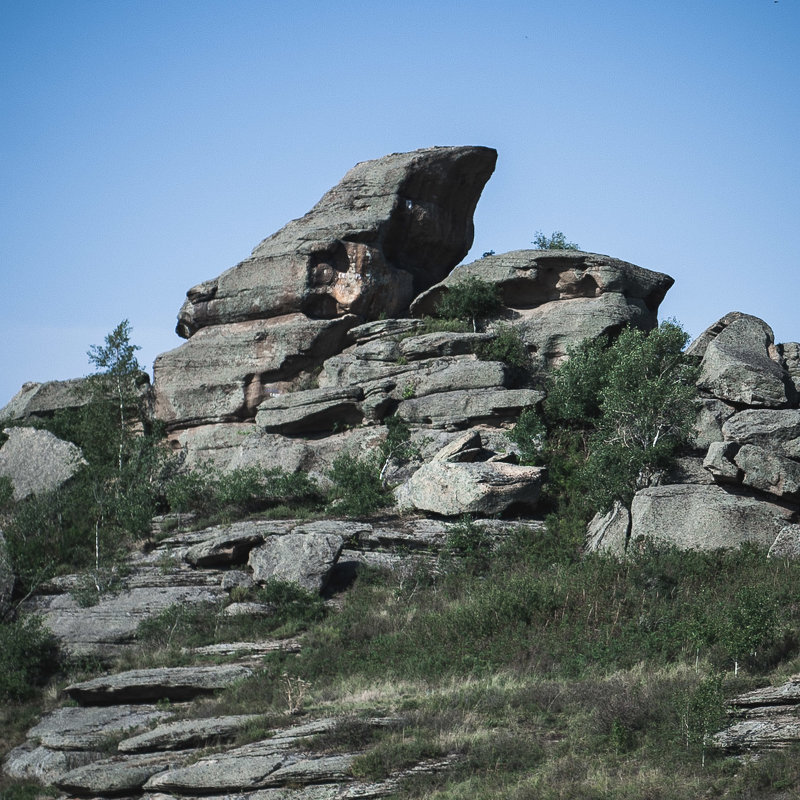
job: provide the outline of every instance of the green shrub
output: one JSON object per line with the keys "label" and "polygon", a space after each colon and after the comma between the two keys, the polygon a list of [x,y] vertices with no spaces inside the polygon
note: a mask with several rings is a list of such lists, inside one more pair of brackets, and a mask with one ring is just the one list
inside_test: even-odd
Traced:
{"label": "green shrub", "polygon": [[323,618],[325,614],[325,604],[322,598],[316,593],[308,591],[293,583],[274,579],[266,582],[262,587],[252,591],[251,599],[257,602],[274,604],[276,608],[276,613],[273,620],[276,627],[291,624],[298,628],[306,626]]}
{"label": "green shrub", "polygon": [[442,747],[425,731],[405,729],[401,732],[393,732],[383,738],[374,746],[354,758],[351,770],[355,777],[374,781],[383,779],[396,772],[415,765],[428,758],[441,757],[444,753]]}
{"label": "green shrub", "polygon": [[447,535],[445,545],[445,552],[463,559],[465,568],[473,572],[481,572],[486,568],[492,549],[492,540],[485,527],[477,523],[468,515],[463,515],[459,522],[451,527]]}
{"label": "green shrub", "polygon": [[267,616],[238,615],[230,616],[224,614],[222,605],[200,604],[193,606],[177,604],[142,622],[137,629],[136,639],[151,652],[161,650],[177,652],[182,648],[196,647],[216,643],[240,641],[270,635],[291,636],[325,617],[325,604],[321,597],[291,583],[273,580],[260,587],[240,590],[234,589],[230,596],[234,602],[250,601],[274,606],[274,613]]}
{"label": "green shrub", "polygon": [[[85,482],[85,475],[79,475],[71,484],[56,491],[28,497],[15,507],[14,515],[4,531],[10,560],[22,591],[26,593],[64,569],[82,569],[92,565],[94,558],[94,504],[89,500],[91,489]],[[101,532],[103,544],[110,539],[105,529]]]}
{"label": "green shrub", "polygon": [[550,523],[571,540],[595,512],[607,510],[616,499],[628,505],[636,491],[650,484],[671,465],[680,448],[689,440],[695,416],[696,368],[682,352],[689,337],[676,323],[668,321],[649,333],[627,327],[611,345],[606,339],[586,340],[570,351],[568,359],[556,369],[547,382],[547,393],[538,422],[533,410],[526,410],[510,436],[522,449],[523,458],[532,463],[546,463],[549,469],[543,500],[556,515]]}
{"label": "green shrub", "polygon": [[529,372],[531,368],[531,362],[529,352],[520,332],[517,328],[511,325],[501,324],[497,329],[492,339],[478,347],[477,354],[480,359],[490,361],[499,361],[523,373]]}
{"label": "green shrub", "polygon": [[341,513],[351,516],[361,516],[370,514],[390,503],[390,497],[381,480],[381,468],[374,457],[359,459],[348,453],[341,453],[333,462],[328,474],[332,483],[329,497],[331,510],[335,513]]}
{"label": "green shrub", "polygon": [[422,324],[417,332],[411,334],[408,336],[415,336],[433,333],[448,332],[461,333],[471,331],[470,323],[462,319],[439,318],[427,316],[422,319]]}
{"label": "green shrub", "polygon": [[526,408],[522,412],[518,420],[508,437],[519,449],[522,464],[539,466],[543,463],[543,455],[546,436],[546,429],[541,415],[533,408]]}
{"label": "green shrub", "polygon": [[26,699],[34,695],[38,686],[54,671],[58,663],[56,643],[50,632],[46,630],[39,617],[25,617],[12,622],[0,624],[0,697],[5,701],[17,701]]}
{"label": "green shrub", "polygon": [[537,231],[534,239],[532,243],[539,249],[547,250],[551,249],[572,250],[580,250],[580,246],[576,243],[572,242],[568,242],[564,233],[560,231],[555,231],[548,237],[541,231]]}
{"label": "green shrub", "polygon": [[734,671],[738,672],[739,662],[746,661],[752,666],[757,666],[760,654],[764,658],[775,645],[779,634],[777,606],[774,598],[765,586],[745,586],[738,590],[734,596],[722,629],[720,633],[721,642],[734,664]]}
{"label": "green shrub", "polygon": [[14,492],[13,485],[10,478],[4,475],[0,477],[0,512],[9,509],[13,505],[14,497]]}
{"label": "green shrub", "polygon": [[725,702],[721,675],[709,675],[703,679],[687,693],[685,701],[685,714],[684,721],[687,748],[693,748],[701,752],[701,763],[705,763],[706,753],[710,745],[712,734],[721,729],[726,719]]}
{"label": "green shrub", "polygon": [[211,518],[216,515],[239,516],[287,503],[302,506],[315,506],[321,502],[321,493],[315,481],[304,472],[289,473],[280,468],[267,469],[256,467],[239,468],[224,472],[205,462],[188,472],[177,473],[165,486],[166,499],[170,510],[180,513],[194,512],[205,518]]}
{"label": "green shrub", "polygon": [[136,347],[129,342],[130,325],[124,320],[106,339],[104,346],[92,346],[89,354],[91,362],[101,371],[86,379],[84,403],[76,408],[58,411],[49,419],[37,421],[36,426],[48,429],[56,435],[79,446],[87,463],[67,484],[56,491],[27,499],[15,506],[7,531],[10,559],[25,591],[30,591],[41,581],[62,570],[93,566],[96,574],[113,567],[121,551],[135,539],[148,534],[151,519],[159,506],[162,481],[168,460],[161,441],[161,432],[151,425],[141,404],[140,381],[145,380],[134,355]]}
{"label": "green shrub", "polygon": [[488,282],[474,276],[470,276],[465,279],[447,286],[445,294],[440,298],[436,306],[436,316],[446,319],[452,319],[470,321],[474,332],[478,330],[479,325],[488,319],[499,314],[504,306],[499,287],[496,283]]}

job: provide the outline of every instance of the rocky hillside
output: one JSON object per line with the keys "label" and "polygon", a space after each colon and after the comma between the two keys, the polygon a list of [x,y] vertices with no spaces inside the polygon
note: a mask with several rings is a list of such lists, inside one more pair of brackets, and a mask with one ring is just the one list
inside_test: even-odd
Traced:
{"label": "rocky hillside", "polygon": [[[305,681],[290,666],[310,623],[282,620],[287,600],[265,599],[268,587],[292,585],[314,612],[335,614],[357,574],[383,574],[399,598],[427,592],[429,577],[459,559],[481,574],[489,552],[506,552],[521,530],[538,543],[551,536],[556,464],[533,462],[511,433],[523,414],[546,408],[548,382],[576,347],[631,330],[654,332],[671,277],[604,255],[576,250],[517,250],[457,266],[472,245],[474,209],[495,165],[496,152],[484,147],[447,147],[397,154],[358,164],[305,215],[264,240],[240,263],[190,289],[178,315],[178,333],[188,341],[155,360],[153,385],[136,376],[130,394],[144,411],[143,430],[162,425],[179,474],[240,474],[249,468],[307,476],[325,491],[341,455],[378,465],[381,485],[393,492],[386,512],[347,517],[330,511],[305,519],[299,505],[282,519],[251,518],[206,525],[187,513],[161,515],[105,591],[93,572],[97,595],[85,603],[86,574],[56,574],[23,592],[0,533],[0,612],[41,618],[65,657],[103,674],[60,688],[60,698],[5,757],[4,771],[16,781],[51,783],[67,796],[173,798],[211,797],[288,798],[378,797],[470,761],[472,743],[422,749],[375,776],[363,763],[374,737],[396,737],[410,719],[381,703],[360,705],[357,724],[352,720],[353,702],[318,698],[313,718],[298,720]],[[777,343],[765,321],[734,311],[709,327],[685,352],[696,370],[693,430],[668,470],[659,470],[587,526],[584,550],[633,561],[653,545],[713,553],[751,543],[777,562],[800,554],[800,343]],[[27,384],[0,412],[8,426],[0,455],[0,476],[7,476],[17,505],[70,483],[86,464],[85,453],[40,427],[56,414],[88,404],[83,381]],[[740,694],[733,706],[749,711],[716,741],[732,751],[796,741],[795,683],[775,694]],[[172,664],[143,665],[143,632],[151,624],[184,625],[175,609],[216,619],[213,644],[185,645]],[[264,712],[227,714],[208,704],[269,673],[268,685],[284,682],[290,719],[265,717]],[[480,287],[491,310],[453,324],[440,311],[465,286]],[[560,608],[562,626],[570,606],[570,591],[547,611]],[[526,600],[511,617],[532,625]],[[317,631],[308,646],[317,654],[326,633]],[[723,648],[724,634],[701,640]],[[736,663],[748,653],[728,648]],[[542,574],[553,565],[539,553]],[[619,609],[604,643],[613,639]],[[230,638],[239,625],[247,638]]]}

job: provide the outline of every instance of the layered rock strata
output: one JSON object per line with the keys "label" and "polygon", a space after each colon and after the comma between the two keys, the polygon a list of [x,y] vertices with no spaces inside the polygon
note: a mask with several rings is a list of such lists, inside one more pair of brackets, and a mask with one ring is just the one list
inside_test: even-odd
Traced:
{"label": "layered rock strata", "polygon": [[415,294],[444,277],[468,251],[474,235],[472,216],[482,189],[494,169],[496,151],[481,147],[447,147],[397,154],[358,164],[303,217],[293,221],[258,245],[249,258],[215,278],[190,289],[178,318],[177,332],[190,340],[186,345],[159,357],[154,367],[156,415],[173,428],[253,418],[260,401],[282,390],[304,370],[310,370],[344,347],[347,330],[362,321],[404,314]]}

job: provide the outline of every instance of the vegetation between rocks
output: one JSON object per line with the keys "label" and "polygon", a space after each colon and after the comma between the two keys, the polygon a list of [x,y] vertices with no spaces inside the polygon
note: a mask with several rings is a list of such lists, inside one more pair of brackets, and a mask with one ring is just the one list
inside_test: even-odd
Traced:
{"label": "vegetation between rocks", "polygon": [[[778,786],[800,786],[800,773],[789,752],[767,757],[781,778],[774,781],[765,770],[730,759],[714,749],[712,734],[725,720],[724,697],[797,671],[800,622],[799,566],[792,562],[767,560],[758,548],[713,553],[690,553],[647,547],[623,563],[602,556],[572,559],[567,552],[554,553],[545,538],[521,527],[516,536],[488,557],[472,562],[445,558],[440,568],[402,576],[364,570],[342,598],[342,608],[310,623],[299,657],[276,654],[264,660],[262,671],[214,701],[222,708],[275,715],[289,710],[286,681],[302,682],[308,689],[297,712],[311,716],[343,715],[351,721],[316,743],[316,750],[356,747],[362,751],[352,768],[357,776],[377,780],[420,761],[449,759],[439,773],[405,778],[394,797],[692,797],[716,791],[732,797],[780,797]],[[481,537],[466,520],[451,546],[464,548]],[[388,714],[399,721],[378,730],[357,721]],[[740,628],[760,633],[745,644],[738,640]]]}
{"label": "vegetation between rocks", "polygon": [[[241,639],[304,634],[300,655],[277,653],[264,657],[257,674],[184,713],[256,713],[268,720],[340,714],[344,721],[308,745],[313,751],[357,750],[352,775],[377,781],[425,761],[439,769],[403,777],[395,798],[679,798],[705,796],[783,798],[800,789],[800,763],[791,749],[746,764],[715,751],[713,735],[725,721],[725,696],[788,676],[800,670],[800,562],[769,558],[755,546],[727,552],[691,552],[634,543],[625,562],[598,555],[579,557],[576,544],[590,515],[653,481],[668,467],[689,433],[695,368],[683,354],[686,336],[674,322],[649,334],[627,329],[613,342],[583,343],[551,378],[543,408],[524,412],[512,435],[526,462],[549,464],[547,499],[551,512],[546,535],[520,525],[510,539],[493,550],[484,526],[466,516],[453,528],[439,561],[397,575],[363,568],[332,609],[318,597],[281,583],[232,590],[231,600],[261,603],[272,612],[261,617],[227,617],[221,607],[169,608],[137,631],[141,650],[127,666],[193,663],[192,647]],[[151,514],[164,509],[232,519],[283,502],[357,515],[370,513],[387,501],[386,465],[417,457],[406,422],[390,416],[384,443],[365,460],[344,453],[334,461],[328,498],[308,476],[273,470],[236,470],[223,476],[209,466],[185,475],[159,446],[158,432],[136,422],[135,392],[113,376],[81,411],[54,417],[46,426],[83,447],[88,466],[63,490],[15,504],[5,495],[9,552],[26,593],[50,575],[78,568],[88,571],[90,594],[108,590],[121,552],[146,531]],[[34,617],[0,625],[0,695],[6,703],[0,721],[17,719],[5,744],[14,745],[43,701],[39,686],[50,678],[53,695],[74,666],[55,662],[52,642]],[[2,781],[2,800],[24,800],[39,793],[32,783]],[[516,340],[501,330],[492,358],[513,364]],[[110,340],[132,369],[125,326]],[[367,724],[374,716],[392,716],[391,725]],[[264,733],[257,725],[241,734],[247,740]]]}
{"label": "vegetation between rocks", "polygon": [[553,513],[548,522],[554,539],[577,549],[582,544],[586,524],[596,512],[606,512],[615,500],[629,506],[635,492],[657,481],[671,467],[682,446],[688,441],[695,417],[696,367],[683,352],[689,337],[673,320],[648,333],[627,327],[611,344],[604,338],[583,341],[547,381],[547,395],[540,410],[524,410],[510,437],[519,447],[524,463],[548,466],[545,500]]}

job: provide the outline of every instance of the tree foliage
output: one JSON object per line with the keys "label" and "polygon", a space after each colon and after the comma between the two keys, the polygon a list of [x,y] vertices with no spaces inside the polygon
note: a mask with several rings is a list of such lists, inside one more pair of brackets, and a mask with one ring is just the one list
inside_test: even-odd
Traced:
{"label": "tree foliage", "polygon": [[533,243],[537,249],[548,250],[552,249],[571,250],[580,250],[580,246],[576,243],[567,241],[565,234],[560,231],[554,231],[549,237],[541,231],[537,231],[534,238]]}
{"label": "tree foliage", "polygon": [[499,287],[496,283],[489,282],[474,276],[470,276],[449,286],[445,294],[441,297],[436,306],[436,316],[446,319],[457,319],[469,321],[475,331],[488,319],[499,314],[503,307],[503,302]]}
{"label": "tree foliage", "polygon": [[608,509],[616,499],[628,505],[637,490],[651,484],[672,462],[680,447],[688,440],[694,418],[696,369],[683,351],[689,337],[677,323],[669,321],[649,333],[627,327],[612,344],[605,338],[586,340],[570,352],[568,358],[550,377],[541,415],[525,411],[511,435],[528,463],[548,463],[547,495],[558,516],[558,525],[581,529],[590,515]]}
{"label": "tree foliage", "polygon": [[87,379],[84,386],[85,402],[79,407],[60,411],[41,424],[59,437],[79,445],[87,463],[69,483],[53,492],[30,498],[17,505],[7,531],[9,551],[23,590],[29,591],[60,567],[89,568],[99,595],[104,588],[104,575],[111,573],[118,554],[128,540],[147,534],[161,494],[165,457],[157,431],[152,430],[141,400],[140,381],[147,381],[135,357],[136,346],[130,343],[130,326],[125,319],[105,339],[104,345],[90,347],[88,356],[99,371]]}

